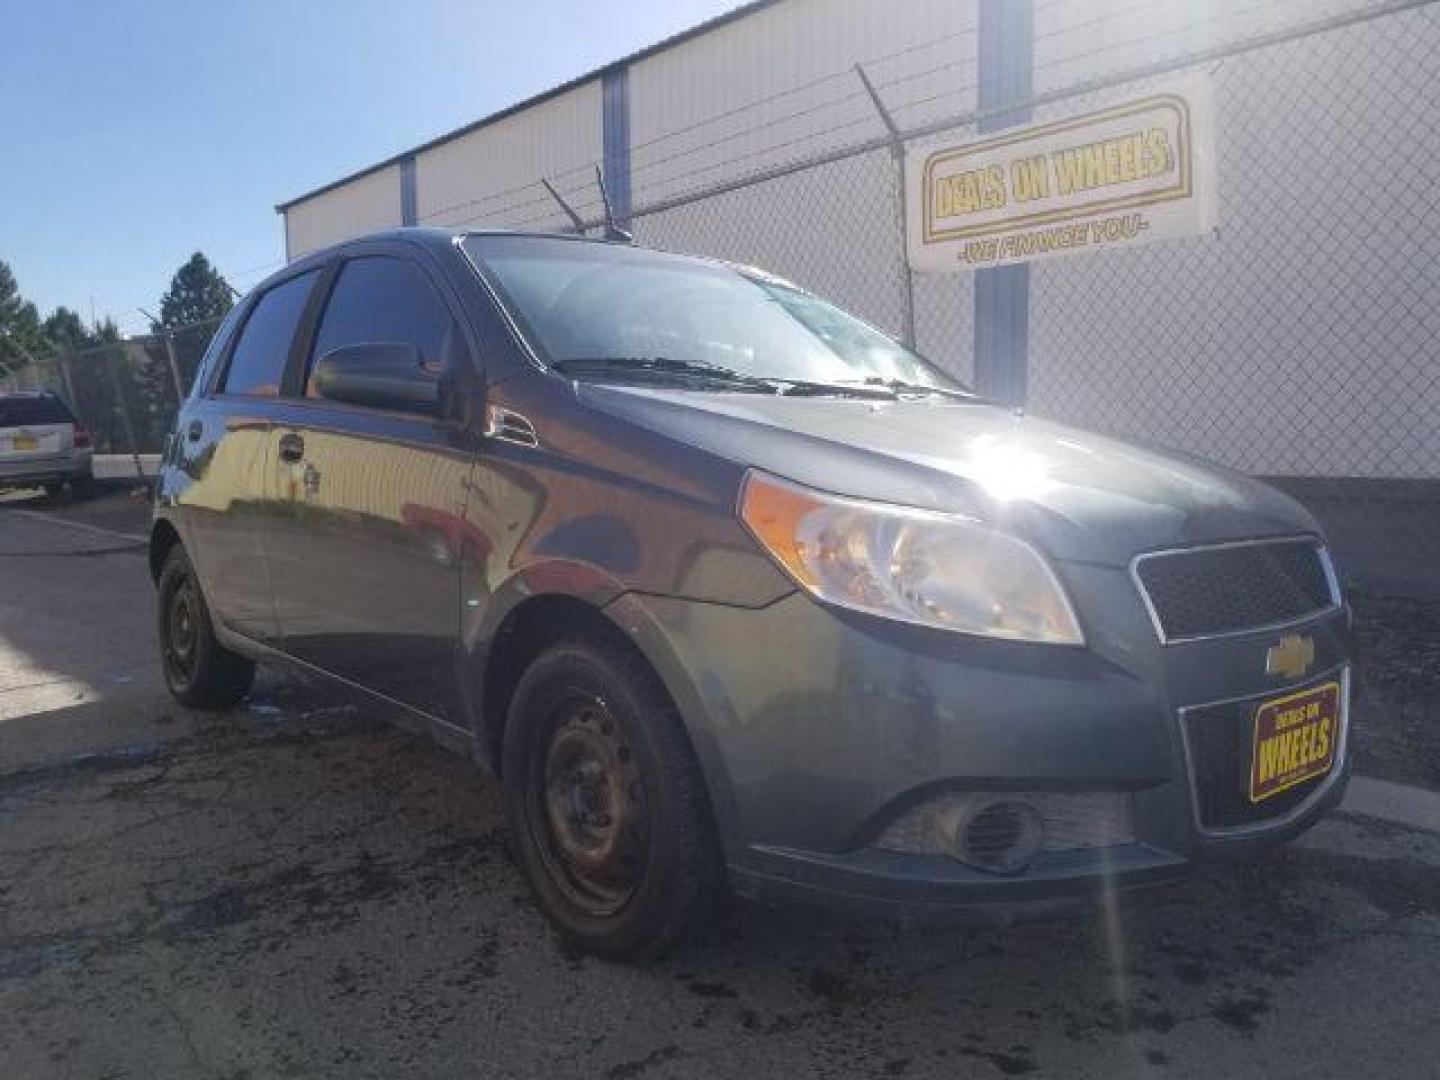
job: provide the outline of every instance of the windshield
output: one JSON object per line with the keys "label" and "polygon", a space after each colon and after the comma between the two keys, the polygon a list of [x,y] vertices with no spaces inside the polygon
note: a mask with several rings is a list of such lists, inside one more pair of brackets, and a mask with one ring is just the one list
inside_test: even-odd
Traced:
{"label": "windshield", "polygon": [[708,366],[762,379],[824,383],[896,382],[953,391],[961,386],[923,358],[843,310],[777,280],[698,259],[630,247],[524,236],[471,236],[465,249],[483,270],[544,362],[573,372],[583,362],[603,361],[605,376],[625,376],[627,363],[653,378],[655,371],[640,364],[660,358],[698,367]]}

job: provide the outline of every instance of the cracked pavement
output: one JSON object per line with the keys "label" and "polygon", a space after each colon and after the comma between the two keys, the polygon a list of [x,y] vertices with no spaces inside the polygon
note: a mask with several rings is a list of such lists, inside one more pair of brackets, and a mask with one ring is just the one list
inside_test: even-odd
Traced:
{"label": "cracked pavement", "polygon": [[589,1077],[1138,1077],[1433,1075],[1440,1042],[1440,835],[1340,815],[1260,860],[1217,864],[1187,883],[1066,919],[1008,926],[898,926],[806,911],[738,909],[709,938],[662,962],[626,967],[568,955],[557,945],[505,852],[497,788],[469,763],[388,726],[372,708],[285,675],[265,674],[247,706],[215,716],[180,710],[162,691],[154,653],[150,583],[138,548],[0,507],[0,1073],[5,1078],[482,1076]]}

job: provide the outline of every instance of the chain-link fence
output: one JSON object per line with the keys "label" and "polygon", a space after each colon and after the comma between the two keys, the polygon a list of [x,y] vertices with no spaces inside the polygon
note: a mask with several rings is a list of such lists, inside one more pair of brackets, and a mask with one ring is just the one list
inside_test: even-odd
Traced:
{"label": "chain-link fence", "polygon": [[181,401],[188,393],[204,353],[221,320],[215,319],[110,343],[100,344],[69,352],[39,354],[24,368],[4,380],[4,389],[43,388],[57,393],[67,402],[79,422],[91,431],[96,454],[127,455],[138,472],[144,467],[139,458],[161,452]]}

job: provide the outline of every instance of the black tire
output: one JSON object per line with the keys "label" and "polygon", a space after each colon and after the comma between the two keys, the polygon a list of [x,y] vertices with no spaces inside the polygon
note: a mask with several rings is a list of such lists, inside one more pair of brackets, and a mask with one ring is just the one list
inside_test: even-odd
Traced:
{"label": "black tire", "polygon": [[651,669],[627,643],[604,635],[557,643],[534,659],[520,680],[508,712],[502,760],[506,816],[515,853],[549,918],[570,946],[614,960],[659,955],[703,923],[725,897],[724,870],[704,783],[673,704]]}
{"label": "black tire", "polygon": [[66,494],[66,484],[62,481],[51,481],[43,483],[42,487],[46,497],[52,501],[58,501]]}
{"label": "black tire", "polygon": [[193,568],[183,549],[177,543],[167,555],[158,582],[158,629],[163,673],[170,693],[183,705],[203,709],[224,709],[240,701],[249,691],[256,669],[252,661],[224,648],[215,637],[213,625]]}

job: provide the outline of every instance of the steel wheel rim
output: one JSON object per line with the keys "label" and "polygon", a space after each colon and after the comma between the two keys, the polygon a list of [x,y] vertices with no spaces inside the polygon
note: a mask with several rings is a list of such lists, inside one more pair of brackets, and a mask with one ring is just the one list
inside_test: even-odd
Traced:
{"label": "steel wheel rim", "polygon": [[533,754],[529,790],[531,826],[544,866],[556,887],[572,905],[593,917],[613,916],[631,900],[644,874],[648,836],[643,784],[632,749],[605,702],[595,697],[572,691],[549,714]]}
{"label": "steel wheel rim", "polygon": [[192,580],[187,577],[178,584],[170,597],[166,612],[166,631],[164,647],[166,664],[175,681],[186,683],[192,680],[198,649],[200,618],[198,596]]}

